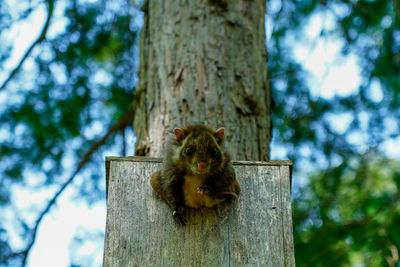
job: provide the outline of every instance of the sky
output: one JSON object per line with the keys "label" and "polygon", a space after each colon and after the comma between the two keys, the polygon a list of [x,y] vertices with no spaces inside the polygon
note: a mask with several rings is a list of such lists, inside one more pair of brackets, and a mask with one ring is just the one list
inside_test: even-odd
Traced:
{"label": "sky", "polygon": [[[75,188],[82,181],[80,176],[75,183],[62,194],[56,205],[44,219],[40,226],[37,240],[28,260],[28,266],[56,266],[60,267],[71,265],[70,259],[80,259],[80,263],[84,266],[101,266],[103,251],[103,235],[105,227],[106,213],[106,206],[105,201],[100,201],[89,207],[85,202],[72,201]],[[361,79],[361,72],[356,56],[351,55],[344,57],[339,53],[343,45],[340,40],[319,38],[319,34],[322,28],[332,28],[333,18],[326,18],[327,14],[319,13],[312,17],[305,29],[303,38],[294,49],[294,56],[304,67],[309,73],[308,81],[313,97],[330,99],[336,95],[345,96],[356,92]],[[4,68],[10,70],[17,64],[27,49],[39,35],[46,17],[45,5],[41,5],[24,21],[14,26],[10,31],[10,38],[14,38],[15,42],[10,60],[5,64]],[[33,204],[43,204],[43,199],[49,199],[57,189],[56,187],[44,192],[32,193],[21,187],[15,186],[14,200],[18,202],[22,212],[29,210]],[[53,21],[48,33],[49,38],[64,30],[66,20],[62,16],[63,5],[57,5]],[[349,114],[332,114],[331,125],[338,131],[344,131],[346,126],[351,122],[352,118]],[[90,229],[93,233],[93,239],[87,241],[83,247],[75,246],[77,241],[73,238],[83,230],[81,229]],[[271,159],[285,159],[286,153],[285,148],[280,146],[273,142]],[[387,153],[391,156],[400,156],[393,143],[399,143],[400,139],[387,143]],[[378,101],[382,98],[382,91],[377,84],[371,92],[372,98]],[[21,71],[30,71],[33,65],[28,58]],[[0,92],[0,104],[8,101],[6,92]],[[12,243],[16,246],[23,246],[24,240],[15,239]],[[118,151],[106,151],[103,156],[119,155]],[[9,75],[5,71],[0,74],[0,84]],[[129,135],[131,146],[130,150],[133,151],[133,135]],[[306,149],[300,153],[312,153]],[[267,29],[271,26],[267,20]],[[36,220],[34,214],[32,221]],[[73,249],[79,247],[78,251]]]}
{"label": "sky", "polygon": [[[36,266],[40,267],[53,266],[62,267],[71,265],[70,259],[78,259],[82,266],[102,266],[104,234],[106,214],[106,201],[97,202],[89,207],[87,202],[71,201],[74,197],[72,192],[77,191],[74,184],[62,194],[49,214],[45,216],[40,226],[35,244],[30,254],[27,266]],[[46,6],[42,4],[25,20],[13,26],[9,32],[9,39],[15,39],[11,58],[4,64],[3,68],[10,71],[17,65],[28,48],[38,37],[44,24],[47,13]],[[33,193],[18,185],[13,187],[14,192],[12,201],[18,203],[19,213],[30,214],[33,206],[39,206],[30,221],[36,220],[36,213],[43,209],[44,199],[50,199],[58,188],[55,187],[49,190],[35,192]],[[47,36],[51,38],[64,30],[66,23],[66,19],[62,17],[64,7],[61,0],[55,11],[52,23]],[[85,243],[78,251],[73,251],[74,238],[83,229],[89,229],[94,233],[93,238]],[[28,58],[24,64],[22,71],[28,72],[32,70],[33,62]],[[25,247],[25,241],[14,238],[11,243],[16,247]],[[0,104],[10,100],[5,91],[0,93]],[[8,73],[4,70],[0,75],[0,84],[7,78]],[[102,155],[117,155],[117,151],[107,151]],[[6,213],[4,218],[13,219],[11,214]],[[77,177],[75,184],[80,182],[81,177]],[[12,0],[7,3],[16,4]],[[10,232],[14,229],[10,227]]]}

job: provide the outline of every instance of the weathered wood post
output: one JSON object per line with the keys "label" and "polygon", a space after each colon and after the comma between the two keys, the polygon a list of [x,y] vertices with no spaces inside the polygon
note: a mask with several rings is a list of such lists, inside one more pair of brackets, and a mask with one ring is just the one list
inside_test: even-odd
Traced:
{"label": "weathered wood post", "polygon": [[239,161],[233,162],[238,180],[242,189],[239,199],[202,213],[192,209],[188,213],[188,225],[181,227],[176,225],[166,204],[155,195],[149,183],[150,174],[161,168],[161,160],[156,158],[134,157],[108,157],[106,161],[107,195],[107,218],[104,257],[104,266],[275,266],[295,266],[292,228],[290,182],[292,161],[249,162]]}

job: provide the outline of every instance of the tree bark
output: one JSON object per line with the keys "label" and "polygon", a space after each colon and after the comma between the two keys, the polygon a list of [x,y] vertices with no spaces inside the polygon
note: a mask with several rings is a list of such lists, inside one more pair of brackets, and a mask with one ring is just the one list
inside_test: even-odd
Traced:
{"label": "tree bark", "polygon": [[267,72],[267,59],[265,29],[265,0],[238,0],[234,1],[224,0],[199,0],[195,1],[175,0],[149,0],[144,4],[145,20],[141,34],[140,49],[139,85],[135,94],[136,110],[134,121],[134,131],[137,138],[135,150],[135,155],[161,156],[168,134],[173,128],[195,123],[203,123],[214,128],[225,127],[227,140],[234,159],[247,160],[269,160],[269,145],[271,138],[271,96],[268,85]]}

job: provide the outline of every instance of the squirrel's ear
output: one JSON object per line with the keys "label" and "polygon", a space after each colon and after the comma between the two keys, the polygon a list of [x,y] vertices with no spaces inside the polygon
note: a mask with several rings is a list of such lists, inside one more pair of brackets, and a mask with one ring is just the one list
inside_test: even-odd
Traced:
{"label": "squirrel's ear", "polygon": [[186,134],[184,130],[180,128],[175,128],[174,131],[174,133],[176,137],[179,141],[183,140],[186,136]]}
{"label": "squirrel's ear", "polygon": [[224,139],[224,134],[225,128],[220,128],[214,132],[214,137],[215,137],[220,141]]}

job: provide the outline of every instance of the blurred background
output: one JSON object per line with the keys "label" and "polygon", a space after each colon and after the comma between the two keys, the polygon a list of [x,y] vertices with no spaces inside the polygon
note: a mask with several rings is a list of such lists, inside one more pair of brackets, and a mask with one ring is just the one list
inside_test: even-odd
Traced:
{"label": "blurred background", "polygon": [[[101,266],[106,215],[104,157],[133,155],[135,139],[130,122],[123,119],[129,111],[137,81],[138,55],[138,37],[143,21],[140,0],[1,0],[0,5],[0,266]],[[273,140],[271,146],[271,159],[289,159],[294,161],[292,197],[296,262],[297,266],[399,266],[400,227],[400,136],[400,0],[268,0],[266,22],[269,80],[275,103],[273,114]],[[111,127],[122,121],[122,127]]]}

